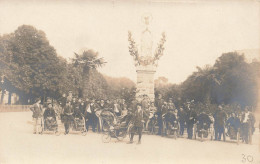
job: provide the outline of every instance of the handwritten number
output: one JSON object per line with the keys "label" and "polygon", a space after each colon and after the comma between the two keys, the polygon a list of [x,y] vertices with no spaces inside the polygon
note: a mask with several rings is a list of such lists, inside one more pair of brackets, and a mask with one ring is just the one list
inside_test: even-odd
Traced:
{"label": "handwritten number", "polygon": [[249,155],[247,157],[247,161],[249,162],[253,162],[253,156]]}
{"label": "handwritten number", "polygon": [[249,155],[242,154],[242,163],[250,162],[251,164],[253,161],[253,156]]}
{"label": "handwritten number", "polygon": [[246,159],[244,154],[242,154],[243,158],[242,156],[242,162],[245,163],[247,159]]}

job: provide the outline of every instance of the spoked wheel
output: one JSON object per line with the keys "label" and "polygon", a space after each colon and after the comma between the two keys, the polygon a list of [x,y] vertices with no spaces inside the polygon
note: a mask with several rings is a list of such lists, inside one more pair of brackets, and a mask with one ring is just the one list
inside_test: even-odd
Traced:
{"label": "spoked wheel", "polygon": [[106,133],[108,131],[110,126],[109,125],[107,121],[104,121],[103,124],[103,129]]}
{"label": "spoked wheel", "polygon": [[109,143],[111,139],[110,133],[108,131],[106,134],[105,132],[102,136],[102,141],[105,143]]}
{"label": "spoked wheel", "polygon": [[122,134],[118,134],[120,135],[116,138],[120,141],[122,141],[126,136],[126,132],[122,132]]}

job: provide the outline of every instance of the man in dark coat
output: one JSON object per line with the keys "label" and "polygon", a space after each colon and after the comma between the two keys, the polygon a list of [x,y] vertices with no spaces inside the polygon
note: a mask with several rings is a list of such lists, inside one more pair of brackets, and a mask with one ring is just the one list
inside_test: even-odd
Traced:
{"label": "man in dark coat", "polygon": [[96,115],[95,114],[96,105],[95,104],[95,100],[93,100],[95,99],[91,100],[91,102],[87,105],[85,114],[86,122],[86,127],[87,131],[88,131],[90,124],[92,128],[92,130],[94,133],[96,130],[98,119]]}
{"label": "man in dark coat", "polygon": [[224,128],[227,115],[226,114],[224,111],[222,106],[220,104],[219,106],[215,114],[214,113],[214,117],[215,123],[214,121],[215,136],[215,140],[221,140],[221,139],[222,134],[225,141],[225,130]]}
{"label": "man in dark coat", "polygon": [[163,119],[162,121],[163,108],[164,100],[162,98],[161,94],[159,94],[158,97],[155,102],[155,107],[157,108],[157,112],[156,113],[158,116],[158,122],[159,128],[157,136],[158,135],[163,135],[162,131],[163,129]]}
{"label": "man in dark coat", "polygon": [[69,128],[71,123],[74,123],[74,120],[73,115],[74,111],[72,107],[70,102],[68,101],[66,104],[64,111],[64,123],[65,131],[65,135],[69,133]]}
{"label": "man in dark coat", "polygon": [[193,129],[194,123],[195,123],[197,119],[197,115],[196,112],[195,112],[193,107],[192,107],[188,104],[187,108],[188,112],[187,110],[186,120],[187,126],[188,139],[192,139],[193,133]]}
{"label": "man in dark coat", "polygon": [[104,130],[103,127],[103,120],[101,116],[101,114],[105,109],[106,107],[105,102],[102,98],[98,104],[95,105],[97,105],[96,108],[98,109],[96,113],[98,114],[96,114],[98,117],[98,124],[96,125],[98,125],[97,129],[98,127],[98,132],[102,132]]}
{"label": "man in dark coat", "polygon": [[137,109],[134,113],[133,118],[133,124],[134,124],[131,130],[130,144],[133,143],[133,142],[134,135],[137,131],[139,136],[138,143],[139,144],[141,144],[142,131],[143,127],[144,120],[143,119],[146,114],[144,110],[142,110],[141,105],[142,104],[137,104]]}

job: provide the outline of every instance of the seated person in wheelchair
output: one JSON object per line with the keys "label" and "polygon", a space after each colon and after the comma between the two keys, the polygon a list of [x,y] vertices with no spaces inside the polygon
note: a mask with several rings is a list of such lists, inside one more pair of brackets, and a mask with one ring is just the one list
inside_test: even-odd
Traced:
{"label": "seated person in wheelchair", "polygon": [[52,127],[52,126],[56,124],[56,117],[55,112],[53,108],[51,103],[48,103],[47,108],[44,112],[43,116],[45,124],[47,128],[48,129]]}
{"label": "seated person in wheelchair", "polygon": [[240,119],[236,116],[237,115],[233,112],[226,122],[226,125],[228,129],[228,135],[231,137],[229,138],[236,139],[237,134],[239,127],[240,129],[241,124]]}
{"label": "seated person in wheelchair", "polygon": [[76,107],[74,110],[73,116],[75,117],[73,118],[77,118],[82,119],[83,115],[83,114],[79,108],[80,107]]}
{"label": "seated person in wheelchair", "polygon": [[74,125],[77,129],[78,123],[78,122],[82,120],[83,116],[83,115],[80,109],[78,108],[80,107],[76,107],[74,110],[73,116],[74,120]]}
{"label": "seated person in wheelchair", "polygon": [[[213,123],[208,114],[205,113],[207,112],[202,111],[202,113],[198,116],[197,127],[198,131],[199,129],[199,135],[198,133],[199,137],[201,135],[200,130],[208,130],[210,128],[210,124]],[[207,134],[208,133],[204,134],[206,138]]]}
{"label": "seated person in wheelchair", "polygon": [[130,108],[127,112],[127,114],[122,117],[119,122],[121,127],[127,126],[130,121],[131,121],[133,117],[133,113],[131,109]]}
{"label": "seated person in wheelchair", "polygon": [[169,126],[172,127],[178,122],[178,118],[177,113],[175,110],[176,109],[170,109],[172,110],[168,110],[166,114],[163,116],[166,124],[166,127],[168,130]]}

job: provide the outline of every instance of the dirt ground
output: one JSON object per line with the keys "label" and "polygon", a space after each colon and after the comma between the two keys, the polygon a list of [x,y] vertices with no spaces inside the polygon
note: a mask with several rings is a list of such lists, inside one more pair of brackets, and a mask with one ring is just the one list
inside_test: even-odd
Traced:
{"label": "dirt ground", "polygon": [[260,164],[259,130],[257,128],[253,137],[253,141],[252,145],[247,145],[242,143],[238,144],[232,142],[214,141],[206,140],[203,142],[195,140],[188,140],[185,138],[179,138],[175,140],[171,138],[163,138],[159,136],[147,135],[143,135],[141,146],[136,144],[137,136],[135,138],[135,144],[127,144],[128,138],[120,142],[113,138],[110,143],[103,143],[101,139],[102,134],[98,134],[90,132],[89,131],[85,137],[79,134],[74,134],[64,135],[63,133],[59,136],[51,134],[45,134],[41,135],[32,133],[31,112],[11,112],[9,113],[0,113],[0,164],[14,164],[18,163],[25,164],[51,164],[84,163],[114,164],[119,163],[131,164],[144,163],[148,164],[159,163],[179,164],[186,163],[200,163],[214,164],[225,163],[227,164],[252,163]]}

